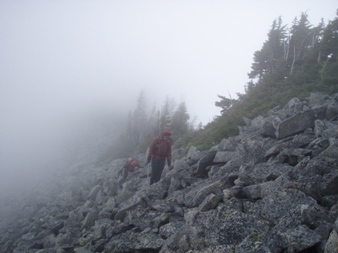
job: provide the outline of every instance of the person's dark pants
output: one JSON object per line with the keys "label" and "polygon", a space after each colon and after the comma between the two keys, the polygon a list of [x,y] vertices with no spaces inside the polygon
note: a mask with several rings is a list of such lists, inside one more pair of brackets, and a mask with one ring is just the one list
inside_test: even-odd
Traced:
{"label": "person's dark pants", "polygon": [[165,157],[161,157],[160,159],[157,159],[153,157],[152,160],[152,168],[150,180],[150,185],[157,182],[161,179],[161,175],[164,168],[166,159]]}

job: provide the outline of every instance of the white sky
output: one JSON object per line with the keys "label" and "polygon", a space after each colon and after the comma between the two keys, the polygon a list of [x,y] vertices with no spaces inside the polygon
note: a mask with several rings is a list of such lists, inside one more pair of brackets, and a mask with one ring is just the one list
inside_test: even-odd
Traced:
{"label": "white sky", "polygon": [[128,0],[60,0],[56,1],[46,0],[0,0],[0,138],[0,158],[12,153],[22,144],[30,143],[32,136],[44,136],[56,124],[56,120],[68,119],[87,111],[103,110],[109,107],[121,110],[135,106],[134,102],[142,88],[145,92],[150,109],[155,103],[159,108],[167,95],[178,102],[185,101],[190,116],[205,124],[212,120],[220,111],[214,104],[218,99],[217,94],[235,97],[237,92],[244,93],[244,86],[248,81],[247,74],[250,70],[254,52],[261,49],[273,20],[281,16],[284,24],[291,25],[292,20],[307,11],[311,25],[317,25],[323,17],[325,22],[334,19],[338,5],[336,0],[286,0],[280,1],[258,0],[203,0],[172,0],[168,1]]}

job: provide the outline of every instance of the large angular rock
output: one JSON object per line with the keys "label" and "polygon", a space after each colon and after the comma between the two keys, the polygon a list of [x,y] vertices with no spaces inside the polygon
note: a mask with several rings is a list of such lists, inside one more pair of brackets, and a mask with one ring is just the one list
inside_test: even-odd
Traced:
{"label": "large angular rock", "polygon": [[216,150],[210,150],[206,155],[199,160],[196,174],[202,177],[207,177],[208,171],[205,169],[209,166],[213,165],[214,163],[213,161],[217,152]]}
{"label": "large angular rock", "polygon": [[281,238],[286,247],[288,252],[300,252],[304,250],[308,249],[315,245],[321,241],[321,237],[316,233],[312,230],[306,226],[302,225],[299,226],[293,229],[291,229],[285,233],[282,233]]}
{"label": "large angular rock", "polygon": [[222,196],[220,195],[216,195],[212,193],[211,194],[207,196],[204,200],[199,206],[200,211],[208,211],[214,209],[222,199]]}
{"label": "large angular rock", "polygon": [[100,190],[102,190],[102,187],[100,185],[96,185],[90,192],[88,196],[88,199],[92,200],[96,200],[95,199]]}
{"label": "large angular rock", "polygon": [[314,127],[314,123],[316,119],[324,119],[327,107],[327,104],[322,106],[314,109],[310,109],[305,111],[302,111],[291,117],[283,121],[279,124],[277,129],[276,131],[276,135],[277,139],[281,139],[286,137],[300,133],[305,131],[306,129]]}
{"label": "large angular rock", "polygon": [[184,202],[187,207],[195,207],[202,203],[204,200],[208,195],[213,193],[213,194],[221,196],[222,195],[222,191],[221,190],[224,183],[222,180],[217,180],[219,181],[213,182],[205,183],[194,188],[184,195]]}
{"label": "large angular rock", "polygon": [[230,161],[232,159],[237,155],[237,152],[235,151],[218,151],[215,156],[213,162],[216,163],[226,163]]}
{"label": "large angular rock", "polygon": [[127,212],[134,209],[136,206],[140,205],[143,200],[139,197],[136,197],[131,199],[120,208],[115,215],[115,220],[123,220],[125,217]]}
{"label": "large angular rock", "polygon": [[196,163],[200,160],[202,155],[203,155],[203,153],[199,151],[196,147],[192,146],[189,149],[189,150],[186,156],[187,162],[191,165]]}
{"label": "large angular rock", "polygon": [[321,194],[326,195],[331,195],[338,194],[338,169],[330,173],[323,176],[321,184]]}

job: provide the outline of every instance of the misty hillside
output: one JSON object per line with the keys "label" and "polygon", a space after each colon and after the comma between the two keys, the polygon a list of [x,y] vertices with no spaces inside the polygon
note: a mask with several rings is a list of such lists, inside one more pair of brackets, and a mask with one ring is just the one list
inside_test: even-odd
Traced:
{"label": "misty hillside", "polygon": [[[148,110],[145,91],[141,91],[129,113],[119,107],[74,120],[73,115],[61,122],[57,118],[53,119],[54,127],[45,126],[46,136],[37,130],[24,138],[25,143],[13,143],[16,139],[5,139],[9,149],[22,145],[17,153],[6,156],[5,172],[9,174],[1,178],[0,211],[0,252],[8,253],[125,252],[177,252],[276,253],[297,252],[338,253],[338,162],[337,158],[338,132],[338,40],[338,19],[312,26],[304,12],[288,29],[279,18],[275,20],[261,49],[255,52],[248,82],[243,93],[234,98],[221,94],[215,104],[222,112],[206,125],[193,123],[185,102],[177,103],[167,96],[160,109]],[[149,186],[149,169],[146,164],[146,151],[154,137],[167,126],[172,131],[173,147],[172,166],[166,167],[159,182]],[[129,156],[135,157],[144,168],[130,174],[122,187],[118,186],[121,167]],[[49,139],[38,138],[42,134]]]}
{"label": "misty hillside", "polygon": [[[129,174],[124,184],[119,188],[120,170],[127,158],[116,159],[109,163],[98,166],[94,161],[101,149],[89,150],[64,171],[54,175],[54,180],[33,186],[31,192],[7,198],[1,206],[0,246],[1,252],[25,253],[68,252],[86,253],[93,252],[161,252],[196,252],[203,253],[216,252],[237,253],[260,252],[313,252],[335,253],[338,249],[338,173],[338,92],[332,96],[314,93],[304,100],[293,98],[285,105],[270,109],[267,117],[259,116],[253,119],[243,118],[247,125],[239,127],[239,135],[224,139],[208,150],[199,150],[191,145],[186,156],[180,158],[180,149],[173,149],[173,167],[166,167],[159,182],[150,185],[147,166]],[[145,153],[134,156],[142,164],[146,163]]]}

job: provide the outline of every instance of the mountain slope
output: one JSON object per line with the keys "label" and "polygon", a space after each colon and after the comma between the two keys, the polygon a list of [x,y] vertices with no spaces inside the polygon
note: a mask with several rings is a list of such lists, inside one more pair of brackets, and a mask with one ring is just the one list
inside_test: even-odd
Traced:
{"label": "mountain slope", "polygon": [[[239,135],[223,140],[209,150],[200,151],[192,147],[184,158],[178,159],[178,151],[174,149],[174,168],[166,168],[159,183],[148,186],[147,167],[128,176],[122,188],[118,188],[119,170],[126,160],[122,158],[98,167],[94,164],[76,164],[62,175],[58,175],[58,185],[48,192],[34,196],[29,199],[11,199],[5,208],[12,211],[11,216],[16,218],[11,224],[1,225],[0,252],[106,252],[234,252],[238,253],[259,252],[321,252],[330,253],[337,252],[338,178],[338,93],[332,96],[312,94],[306,100],[294,98],[283,107],[270,109],[267,117],[259,116],[253,119],[245,119],[247,126],[239,128]],[[141,164],[145,163],[145,154],[140,154],[137,158]]]}

